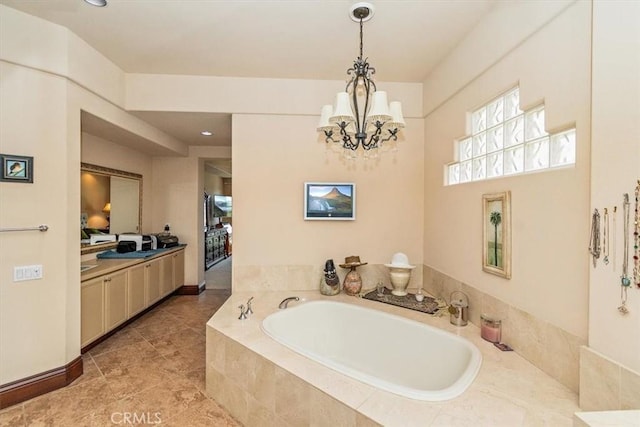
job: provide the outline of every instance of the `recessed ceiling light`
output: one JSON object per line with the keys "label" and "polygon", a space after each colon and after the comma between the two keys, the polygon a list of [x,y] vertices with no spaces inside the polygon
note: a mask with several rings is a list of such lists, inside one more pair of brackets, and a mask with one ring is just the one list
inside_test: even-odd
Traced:
{"label": "recessed ceiling light", "polygon": [[206,130],[201,132],[201,135],[206,136],[211,136],[214,134],[210,131],[206,131]]}
{"label": "recessed ceiling light", "polygon": [[107,6],[107,0],[83,0],[87,3],[91,5],[99,7],[103,7]]}

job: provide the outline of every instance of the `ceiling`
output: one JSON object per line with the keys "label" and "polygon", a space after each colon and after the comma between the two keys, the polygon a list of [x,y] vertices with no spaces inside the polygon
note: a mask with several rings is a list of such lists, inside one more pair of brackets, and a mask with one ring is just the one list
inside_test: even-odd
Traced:
{"label": "ceiling", "polygon": [[[146,73],[300,79],[343,80],[349,67],[358,54],[359,28],[349,17],[349,8],[355,1],[341,0],[110,0],[107,7],[97,8],[79,0],[0,0],[0,3],[64,26],[68,28],[128,73]],[[364,55],[376,70],[376,79],[382,81],[421,82],[430,72],[496,4],[499,0],[372,0],[375,10],[373,18],[364,24]],[[189,145],[229,146],[231,142],[231,116],[226,114],[159,112],[131,112],[137,116]],[[202,137],[199,132],[206,129],[214,132],[213,137]]]}

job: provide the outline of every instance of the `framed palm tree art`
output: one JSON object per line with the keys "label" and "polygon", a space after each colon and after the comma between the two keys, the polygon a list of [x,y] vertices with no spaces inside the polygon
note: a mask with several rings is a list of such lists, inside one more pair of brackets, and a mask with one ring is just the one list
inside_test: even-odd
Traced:
{"label": "framed palm tree art", "polygon": [[507,279],[511,279],[511,223],[510,200],[510,191],[488,194],[483,195],[483,271],[503,277]]}

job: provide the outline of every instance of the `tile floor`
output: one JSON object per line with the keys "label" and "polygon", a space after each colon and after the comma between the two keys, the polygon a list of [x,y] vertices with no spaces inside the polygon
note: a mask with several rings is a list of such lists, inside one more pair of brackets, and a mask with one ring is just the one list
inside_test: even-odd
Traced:
{"label": "tile floor", "polygon": [[83,355],[84,374],[69,386],[0,411],[0,426],[110,426],[139,424],[188,427],[207,426],[240,426],[232,417],[205,393],[205,323],[230,295],[229,291],[207,290],[197,296],[174,296]]}

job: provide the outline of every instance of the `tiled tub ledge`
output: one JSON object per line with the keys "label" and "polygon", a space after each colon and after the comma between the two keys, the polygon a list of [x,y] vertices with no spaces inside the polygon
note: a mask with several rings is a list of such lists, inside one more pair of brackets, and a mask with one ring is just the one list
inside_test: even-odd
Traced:
{"label": "tiled tub ledge", "polygon": [[[296,425],[357,426],[381,425],[394,426],[486,425],[495,426],[529,426],[538,425],[573,426],[573,413],[579,411],[577,394],[550,377],[514,352],[502,352],[490,343],[481,339],[479,329],[473,324],[458,328],[450,324],[448,316],[439,317],[342,294],[327,298],[314,291],[273,291],[269,292],[234,293],[207,323],[206,385],[208,393],[242,423],[249,426],[292,426]],[[293,295],[300,296],[301,302],[292,302],[291,306],[312,300],[323,299],[360,305],[419,321],[467,338],[481,350],[483,361],[479,374],[467,391],[457,398],[442,402],[426,402],[409,399],[380,390],[346,376],[296,353],[268,337],[260,328],[262,320],[277,310],[280,300]],[[238,320],[239,306],[254,296],[253,315],[247,320]],[[384,346],[384,336],[380,336],[380,345]]]}

